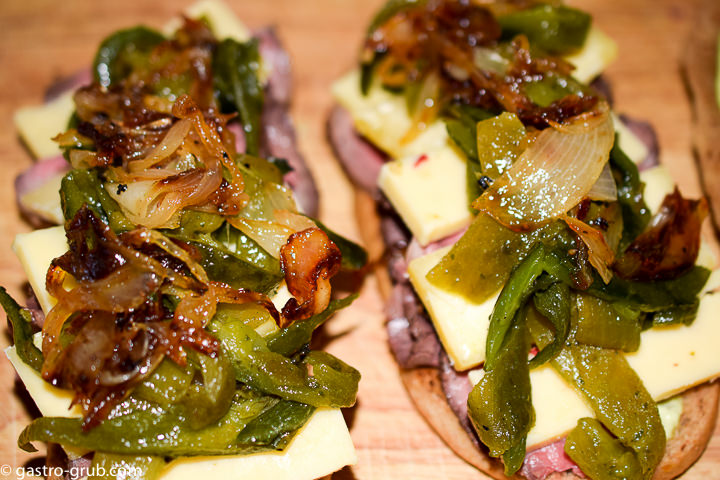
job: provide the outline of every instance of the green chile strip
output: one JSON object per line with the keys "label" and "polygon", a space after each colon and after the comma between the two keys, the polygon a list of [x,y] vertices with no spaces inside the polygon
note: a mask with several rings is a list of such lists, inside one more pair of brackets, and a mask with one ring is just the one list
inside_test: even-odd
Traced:
{"label": "green chile strip", "polygon": [[236,379],[259,391],[286,399],[318,407],[349,407],[354,405],[360,376],[358,371],[331,355],[323,352],[311,352],[298,362],[270,350],[262,337],[240,320],[226,323],[211,322],[209,328],[218,339],[230,358],[235,369]]}
{"label": "green chile strip", "polygon": [[607,431],[599,421],[593,418],[582,418],[566,438],[565,451],[588,477],[594,480],[616,480],[642,478],[642,471],[635,453]]}
{"label": "green chile strip", "polygon": [[519,310],[515,315],[506,337],[506,341],[498,354],[495,368],[487,370],[480,382],[473,388],[468,398],[468,414],[481,440],[489,449],[491,455],[497,457],[502,455],[505,463],[505,473],[510,476],[521,467],[525,455],[526,437],[534,422],[534,411],[531,400],[531,389],[527,353],[531,344],[524,319],[525,311]]}
{"label": "green chile strip", "polygon": [[237,435],[247,424],[278,401],[270,397],[240,398],[236,398],[228,411],[216,424],[200,429],[191,429],[181,407],[176,405],[166,409],[151,405],[146,402],[126,402],[115,410],[119,415],[109,418],[88,432],[84,432],[81,427],[82,419],[74,418],[40,417],[27,426],[18,439],[18,446],[27,451],[36,451],[29,442],[36,441],[50,442],[93,450],[126,455],[177,456],[241,454],[267,450],[267,446],[235,444]]}
{"label": "green chile strip", "polygon": [[11,297],[3,287],[0,287],[0,305],[4,310],[12,326],[13,334],[13,341],[18,355],[22,361],[38,372],[41,370],[44,359],[41,351],[33,344],[33,336],[31,324],[32,318],[29,310],[21,308],[19,304]]}
{"label": "green chile strip", "polygon": [[[649,478],[664,454],[666,438],[656,404],[647,391],[637,375],[620,352],[584,345],[567,345],[555,359],[553,365],[569,383],[581,392],[594,411],[596,418],[624,445],[632,449],[637,457],[644,478]],[[594,454],[591,458],[580,458],[580,450],[572,450],[567,453],[575,460],[574,455],[581,461],[594,463],[601,462],[607,463],[611,460]]]}
{"label": "green chile strip", "polygon": [[485,370],[492,370],[496,364],[514,317],[528,299],[533,292],[532,285],[537,278],[545,272],[559,278],[565,277],[561,263],[552,253],[547,253],[547,249],[542,243],[538,243],[523,261],[517,266],[504,286],[491,314],[486,350]]}

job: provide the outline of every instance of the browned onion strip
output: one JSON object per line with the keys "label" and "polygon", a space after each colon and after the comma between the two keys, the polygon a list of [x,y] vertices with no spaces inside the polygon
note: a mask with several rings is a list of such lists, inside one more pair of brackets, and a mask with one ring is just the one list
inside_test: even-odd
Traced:
{"label": "browned onion strip", "polygon": [[699,200],[684,199],[676,187],[673,193],[666,196],[658,212],[652,219],[646,230],[633,241],[612,267],[621,278],[643,281],[665,280],[674,278],[688,270],[695,264],[700,246],[700,236],[702,223],[708,213],[707,201],[703,198]]}
{"label": "browned onion strip", "polygon": [[614,252],[610,249],[602,232],[594,228],[572,216],[564,215],[563,219],[572,231],[573,230],[588,248],[588,259],[591,264],[596,270],[607,285],[612,278],[612,271],[610,267],[613,263],[615,259]]}
{"label": "browned onion strip", "polygon": [[182,119],[174,124],[169,130],[161,143],[152,150],[149,155],[142,159],[129,162],[128,169],[132,173],[137,173],[142,172],[154,166],[171,155],[182,146],[192,126],[191,122],[185,119]]}
{"label": "browned onion strip", "polygon": [[238,209],[242,207],[247,201],[248,197],[244,192],[244,181],[241,173],[231,157],[217,132],[209,127],[203,118],[202,113],[192,99],[187,95],[183,95],[177,100],[173,106],[173,114],[177,117],[183,119],[187,118],[192,122],[205,147],[209,150],[212,155],[219,159],[230,174],[232,179],[231,183],[236,195],[235,200],[239,202]]}
{"label": "browned onion strip", "polygon": [[282,321],[279,326],[284,327],[297,320],[307,318],[324,310],[329,303],[331,294],[329,279],[339,271],[341,259],[341,254],[339,249],[320,228],[311,228],[295,233],[289,237],[287,244],[282,247],[280,259],[288,289],[294,297],[288,300],[282,311]]}
{"label": "browned onion strip", "polygon": [[614,130],[609,110],[606,105],[598,111],[575,117],[569,124],[557,125],[540,132],[536,139],[504,173],[473,203],[473,207],[492,216],[500,223],[516,231],[525,231],[533,229],[566,213],[586,196],[598,179],[606,163],[614,141]]}

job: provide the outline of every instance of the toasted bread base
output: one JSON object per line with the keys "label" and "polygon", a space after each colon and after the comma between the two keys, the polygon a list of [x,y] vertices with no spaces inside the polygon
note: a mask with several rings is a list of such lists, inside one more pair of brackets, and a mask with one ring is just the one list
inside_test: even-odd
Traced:
{"label": "toasted bread base", "polygon": [[[434,368],[418,368],[401,371],[401,378],[416,407],[428,423],[454,452],[464,460],[488,475],[499,480],[510,478],[519,479],[524,478],[517,475],[508,478],[504,475],[502,463],[477,447],[470,438],[449,406],[442,385],[439,370]],[[720,382],[708,382],[683,393],[683,410],[674,434],[667,442],[665,454],[656,470],[652,480],[671,480],[684,472],[700,457],[712,435],[717,418],[720,395]],[[355,205],[358,222],[363,226],[361,232],[377,277],[381,293],[386,300],[393,286],[383,262],[384,246],[380,232],[380,220],[376,214],[375,199],[367,192],[356,189]],[[556,472],[545,480],[567,480],[580,478],[571,472]]]}

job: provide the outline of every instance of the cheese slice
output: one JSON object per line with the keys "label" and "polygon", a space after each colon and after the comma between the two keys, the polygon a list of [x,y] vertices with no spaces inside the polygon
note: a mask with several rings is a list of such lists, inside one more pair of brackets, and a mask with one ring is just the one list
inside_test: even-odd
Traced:
{"label": "cheese slice", "polygon": [[497,299],[497,295],[480,304],[473,304],[461,296],[437,287],[430,283],[426,277],[429,272],[452,247],[449,246],[413,260],[408,267],[408,272],[410,280],[423,303],[426,307],[444,347],[457,370],[465,370],[478,365],[485,360],[485,340],[489,326],[491,314]]}
{"label": "cheese slice", "polygon": [[20,197],[19,201],[21,205],[33,212],[40,215],[45,220],[58,224],[64,223],[64,218],[59,193],[64,174],[60,173],[52,177],[39,187],[29,191]]}
{"label": "cheese slice", "polygon": [[461,229],[469,224],[472,218],[467,202],[467,191],[465,186],[466,166],[465,162],[454,149],[448,147],[419,156],[407,157],[384,164],[380,172],[378,185],[400,215],[406,225],[422,245],[441,239]]}
{"label": "cheese slice", "polygon": [[363,95],[360,89],[360,72],[354,69],[332,85],[332,93],[336,101],[348,111],[352,118],[357,131],[392,158],[416,155],[451,145],[449,137],[443,121],[435,121],[411,141],[402,142],[412,125],[412,121],[408,115],[405,97],[390,92],[377,85],[371,87],[367,95]]}
{"label": "cheese slice", "polygon": [[73,92],[66,92],[55,99],[42,105],[24,107],[16,111],[14,117],[15,126],[20,136],[36,159],[57,155],[61,153],[57,143],[51,139],[66,130],[70,118],[74,109]]}
{"label": "cheese slice", "polygon": [[[357,458],[352,441],[340,409],[321,408],[317,410],[283,452],[268,452],[242,456],[186,457],[171,461],[161,475],[159,480],[194,480],[204,475],[231,480],[264,480],[268,479],[309,480],[325,476],[346,466],[356,464]],[[72,393],[52,386],[43,380],[38,373],[28,366],[18,357],[15,347],[11,345],[5,352],[43,416],[66,417],[81,417],[81,411],[77,405],[71,408]]]}
{"label": "cheese slice", "polygon": [[43,311],[47,314],[57,301],[45,290],[45,278],[50,265],[53,259],[62,255],[69,250],[63,226],[56,226],[17,235],[13,243],[12,247],[27,274],[28,280]]}
{"label": "cheese slice", "polygon": [[600,74],[617,58],[618,52],[618,47],[614,40],[599,29],[593,26],[589,31],[585,42],[583,46],[577,53],[563,57],[576,67],[572,73],[573,77],[583,83],[589,83]]}
{"label": "cheese slice", "polygon": [[209,475],[213,478],[232,480],[311,480],[328,475],[348,465],[354,465],[358,460],[342,414],[339,409],[318,409],[283,452],[260,453],[246,456],[185,457],[172,461],[160,476],[160,480],[194,480]]}

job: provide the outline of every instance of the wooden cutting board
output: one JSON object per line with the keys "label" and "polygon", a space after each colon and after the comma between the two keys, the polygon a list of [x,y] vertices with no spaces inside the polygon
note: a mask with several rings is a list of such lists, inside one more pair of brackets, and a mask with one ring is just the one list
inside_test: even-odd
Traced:
{"label": "wooden cutting board", "polygon": [[[12,111],[23,105],[41,103],[44,90],[57,77],[68,75],[89,64],[99,42],[113,30],[141,23],[158,28],[191,0],[126,1],[116,2],[36,0],[4,0],[0,5],[0,206],[0,283],[19,298],[26,278],[9,247],[15,235],[30,229],[19,217],[14,205],[13,178],[32,162],[12,126]],[[361,296],[351,308],[336,317],[328,327],[327,348],[361,370],[363,375],[357,407],[345,413],[358,451],[358,464],[332,476],[336,479],[460,479],[485,478],[451,453],[417,415],[401,385],[397,370],[388,350],[383,324],[383,308],[374,277],[365,279]],[[251,28],[274,23],[292,56],[295,80],[294,116],[303,150],[322,192],[322,220],[353,239],[361,238],[353,214],[353,192],[326,143],[325,121],[332,103],[329,88],[333,80],[354,65],[361,35],[370,17],[383,0],[228,0],[232,7]],[[698,195],[698,184],[690,149],[690,114],[678,66],[700,0],[577,0],[572,3],[594,13],[598,25],[619,43],[620,57],[607,72],[614,88],[617,111],[653,121],[660,139],[662,159],[686,194]],[[0,355],[0,465],[39,465],[41,454],[27,455],[15,447],[16,437],[34,412],[5,357]],[[687,472],[683,479],[720,479],[720,427],[701,460]],[[0,334],[0,348],[10,344],[6,328]]]}

